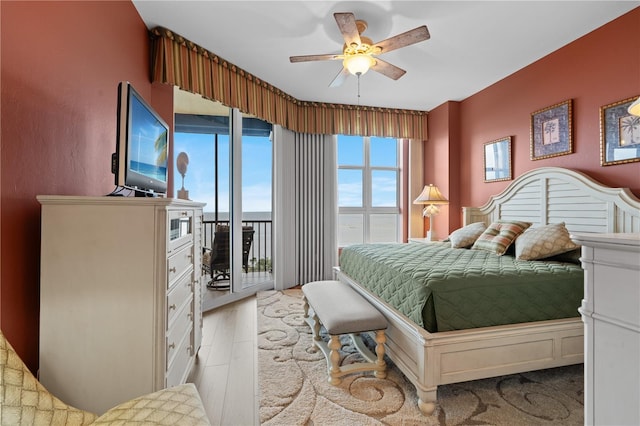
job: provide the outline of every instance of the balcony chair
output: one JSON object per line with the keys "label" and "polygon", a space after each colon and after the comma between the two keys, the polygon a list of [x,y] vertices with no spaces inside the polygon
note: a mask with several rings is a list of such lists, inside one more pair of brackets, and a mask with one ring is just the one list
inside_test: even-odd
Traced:
{"label": "balcony chair", "polygon": [[[207,284],[207,288],[219,290],[228,290],[230,287],[228,282],[230,279],[230,260],[229,227],[225,225],[218,225],[215,231],[209,266],[211,277],[211,281]],[[248,260],[255,231],[252,226],[242,226],[242,264],[245,273],[248,273]],[[221,281],[226,281],[226,283],[218,283]]]}
{"label": "balcony chair", "polygon": [[[176,386],[139,397],[123,403],[109,410],[101,416],[68,405],[50,393],[32,374],[0,330],[0,425],[7,425],[64,425],[68,426],[83,425],[123,425],[127,424],[152,425],[181,425],[205,426],[210,425],[196,387],[191,383]],[[100,386],[99,382],[94,386]]]}

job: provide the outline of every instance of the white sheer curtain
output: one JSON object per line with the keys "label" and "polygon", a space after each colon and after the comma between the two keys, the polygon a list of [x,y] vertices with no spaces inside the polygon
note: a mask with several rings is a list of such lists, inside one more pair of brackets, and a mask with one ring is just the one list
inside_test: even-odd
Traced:
{"label": "white sheer curtain", "polygon": [[275,262],[274,269],[276,289],[282,289],[317,280],[331,279],[333,275],[332,269],[337,263],[336,225],[337,221],[336,150],[335,136],[295,133],[274,125],[275,162],[274,177],[274,240]]}

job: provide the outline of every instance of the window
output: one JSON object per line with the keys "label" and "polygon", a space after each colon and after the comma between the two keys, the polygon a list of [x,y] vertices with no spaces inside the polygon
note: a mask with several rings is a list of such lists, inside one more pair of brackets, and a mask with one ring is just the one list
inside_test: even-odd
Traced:
{"label": "window", "polygon": [[342,247],[351,244],[385,242],[397,242],[399,238],[400,211],[399,206],[399,183],[400,179],[399,158],[399,144],[397,139],[391,138],[368,137],[339,135],[337,139],[338,185],[338,204],[339,208],[338,225],[338,245]]}

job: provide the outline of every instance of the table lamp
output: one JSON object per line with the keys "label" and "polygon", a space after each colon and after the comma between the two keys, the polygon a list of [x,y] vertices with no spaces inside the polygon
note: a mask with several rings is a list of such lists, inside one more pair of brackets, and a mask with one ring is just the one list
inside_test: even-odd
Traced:
{"label": "table lamp", "polygon": [[441,205],[448,204],[448,200],[443,196],[437,187],[432,184],[427,185],[429,186],[425,186],[420,195],[414,200],[414,204],[424,204],[426,205],[423,211],[423,216],[429,216],[429,229],[426,234],[426,239],[429,241],[435,241],[435,236],[432,231],[433,217],[439,213],[439,209],[436,205]]}

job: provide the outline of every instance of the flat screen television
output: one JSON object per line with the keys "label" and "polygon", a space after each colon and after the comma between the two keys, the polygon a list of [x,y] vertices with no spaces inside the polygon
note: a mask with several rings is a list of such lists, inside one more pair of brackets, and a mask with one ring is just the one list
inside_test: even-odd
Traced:
{"label": "flat screen television", "polygon": [[117,119],[117,134],[116,151],[112,157],[112,171],[115,175],[115,184],[119,187],[134,190],[136,196],[149,196],[166,194],[168,178],[167,173],[168,143],[169,127],[159,115],[128,82],[120,82],[118,88]]}

